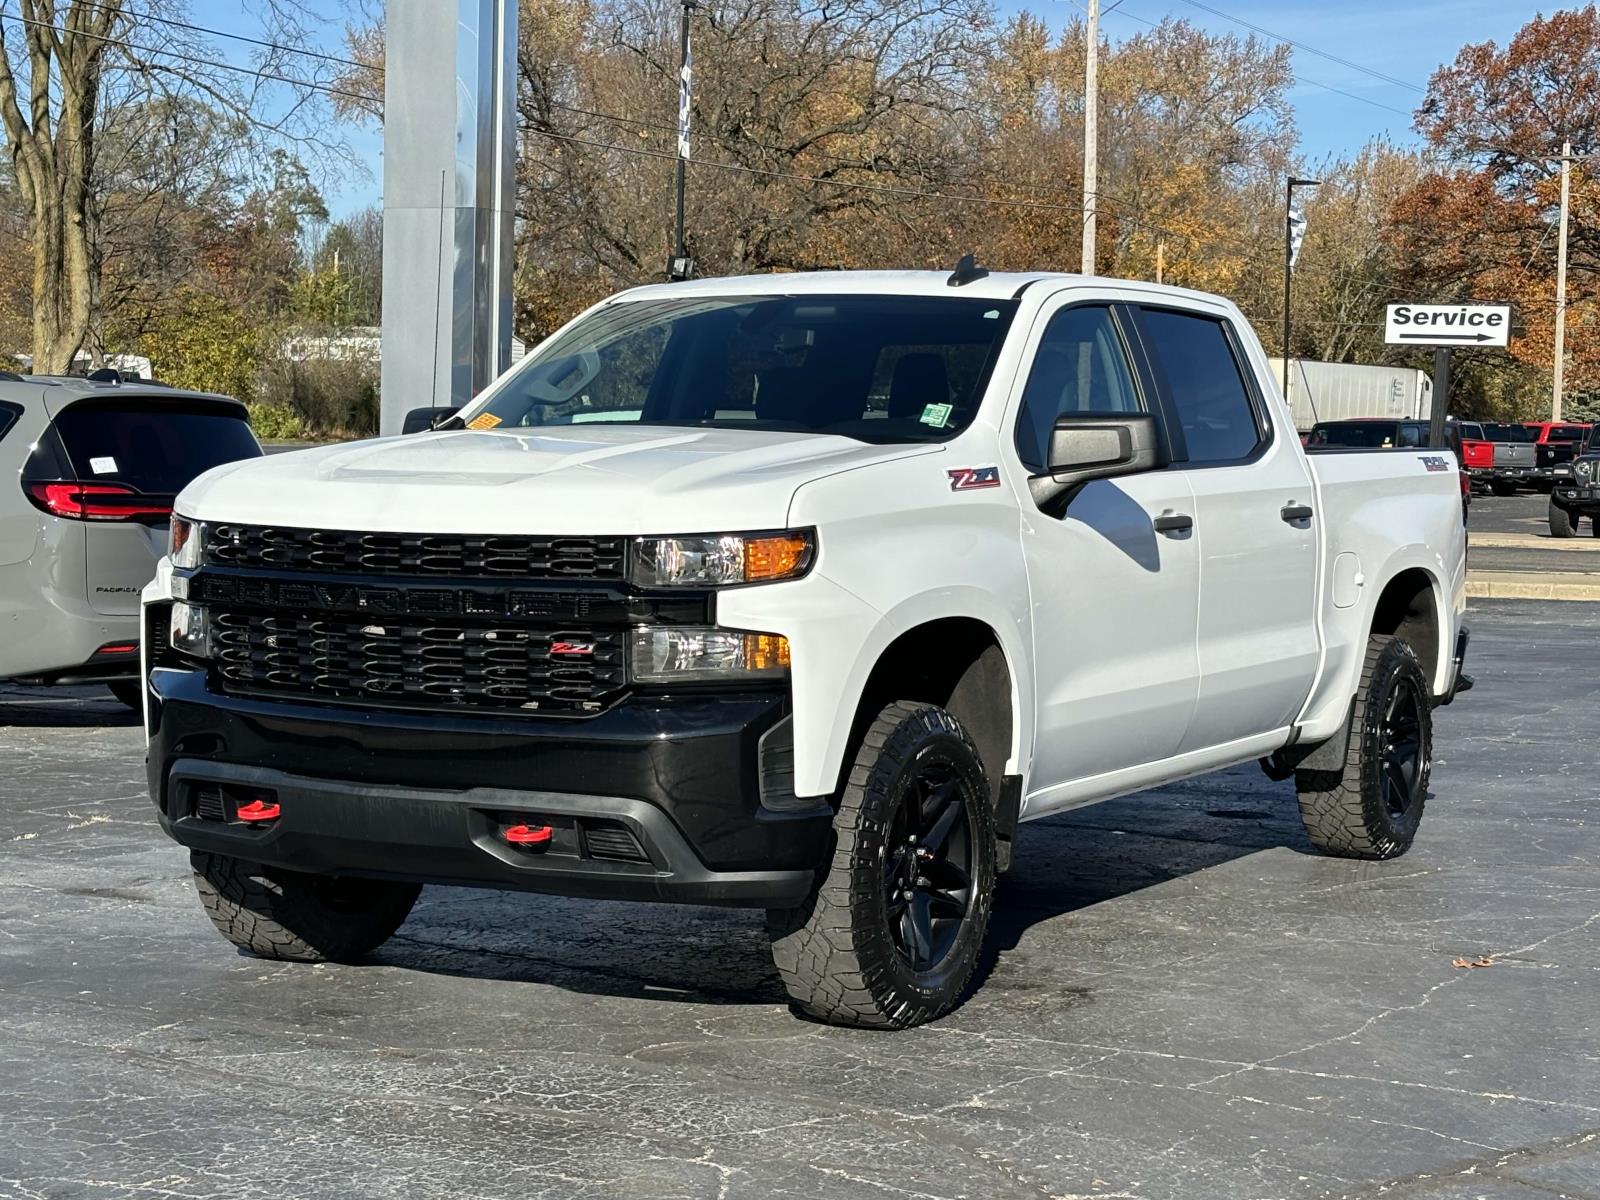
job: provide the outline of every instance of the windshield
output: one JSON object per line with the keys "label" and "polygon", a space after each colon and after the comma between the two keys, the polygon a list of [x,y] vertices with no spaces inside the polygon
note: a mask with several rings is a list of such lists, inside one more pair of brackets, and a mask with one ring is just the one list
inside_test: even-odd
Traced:
{"label": "windshield", "polygon": [[934,441],[955,436],[975,415],[997,352],[1017,308],[1015,300],[871,295],[761,295],[757,296],[688,297],[622,302],[597,310],[536,350],[501,387],[460,414],[467,427],[476,429],[566,426],[600,422],[834,433],[869,442]]}
{"label": "windshield", "polygon": [[1535,443],[1538,438],[1538,431],[1521,425],[1500,423],[1484,423],[1482,427],[1487,440],[1498,442],[1525,443]]}

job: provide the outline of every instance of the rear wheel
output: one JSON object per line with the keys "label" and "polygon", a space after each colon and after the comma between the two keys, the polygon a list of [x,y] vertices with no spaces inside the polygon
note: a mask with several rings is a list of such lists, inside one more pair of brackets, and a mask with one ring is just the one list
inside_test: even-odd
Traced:
{"label": "rear wheel", "polygon": [[116,699],[131,709],[142,712],[144,691],[142,679],[131,679],[107,682],[107,687]]}
{"label": "rear wheel", "polygon": [[264,866],[225,856],[193,851],[191,861],[202,905],[218,931],[236,946],[260,957],[308,962],[357,960],[384,943],[406,919],[420,891],[420,885],[304,874]]}
{"label": "rear wheel", "polygon": [[1363,672],[1349,721],[1345,762],[1339,770],[1300,770],[1295,773],[1300,809],[1308,836],[1322,853],[1341,857],[1384,860],[1404,853],[1413,841],[1423,813],[1431,765],[1431,708],[1428,679],[1414,650],[1404,639],[1376,634],[1369,641]]}
{"label": "rear wheel", "polygon": [[1548,507],[1549,528],[1552,536],[1558,538],[1569,538],[1576,535],[1576,521],[1571,513],[1559,505],[1552,499]]}
{"label": "rear wheel", "polygon": [[834,1024],[878,1028],[905,1028],[941,1017],[960,1001],[975,970],[990,916],[995,875],[996,839],[989,787],[980,758],[964,728],[942,709],[926,703],[896,702],[882,710],[862,740],[834,822],[836,841],[832,860],[809,899],[797,909],[769,911],[768,924],[775,964],[795,1004],[809,1015]]}

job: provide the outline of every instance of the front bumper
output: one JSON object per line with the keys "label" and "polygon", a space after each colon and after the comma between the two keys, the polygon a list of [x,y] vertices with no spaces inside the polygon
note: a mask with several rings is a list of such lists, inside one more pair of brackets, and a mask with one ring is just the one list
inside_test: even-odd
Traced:
{"label": "front bumper", "polygon": [[[782,907],[804,898],[831,845],[832,813],[827,803],[793,796],[787,695],[777,691],[633,698],[594,718],[497,718],[340,707],[223,695],[209,689],[204,671],[160,668],[149,674],[149,784],[165,832],[187,847],[298,871],[537,891],[584,897]],[[535,850],[509,845],[504,831],[517,824],[551,828],[551,839]],[[258,824],[238,819],[236,810],[253,797],[266,797],[282,809],[277,820]]]}
{"label": "front bumper", "polygon": [[1562,507],[1571,509],[1600,507],[1600,486],[1589,485],[1581,486],[1568,482],[1557,480],[1551,498]]}

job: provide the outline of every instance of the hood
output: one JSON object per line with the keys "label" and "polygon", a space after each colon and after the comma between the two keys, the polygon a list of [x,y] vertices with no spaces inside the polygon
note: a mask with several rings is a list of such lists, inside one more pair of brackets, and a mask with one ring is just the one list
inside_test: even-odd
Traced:
{"label": "hood", "polygon": [[941,445],[873,445],[838,436],[754,430],[585,425],[521,431],[450,431],[374,440],[286,453],[225,465],[199,477],[180,494],[176,507],[182,514],[202,520],[375,531],[504,534],[626,534],[711,532],[785,527],[793,494],[804,482],[882,462],[941,452]]}

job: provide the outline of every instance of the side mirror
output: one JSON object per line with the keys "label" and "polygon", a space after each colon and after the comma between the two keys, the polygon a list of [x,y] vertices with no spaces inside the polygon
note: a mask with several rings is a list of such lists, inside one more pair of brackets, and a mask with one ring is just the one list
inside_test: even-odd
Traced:
{"label": "side mirror", "polygon": [[433,430],[458,412],[458,407],[425,407],[411,410],[405,416],[402,428],[402,435]]}
{"label": "side mirror", "polygon": [[1048,473],[1029,480],[1033,499],[1041,506],[1068,495],[1090,481],[1143,472],[1167,465],[1160,447],[1155,418],[1149,414],[1118,414],[1102,416],[1063,416],[1057,419],[1050,438]]}

